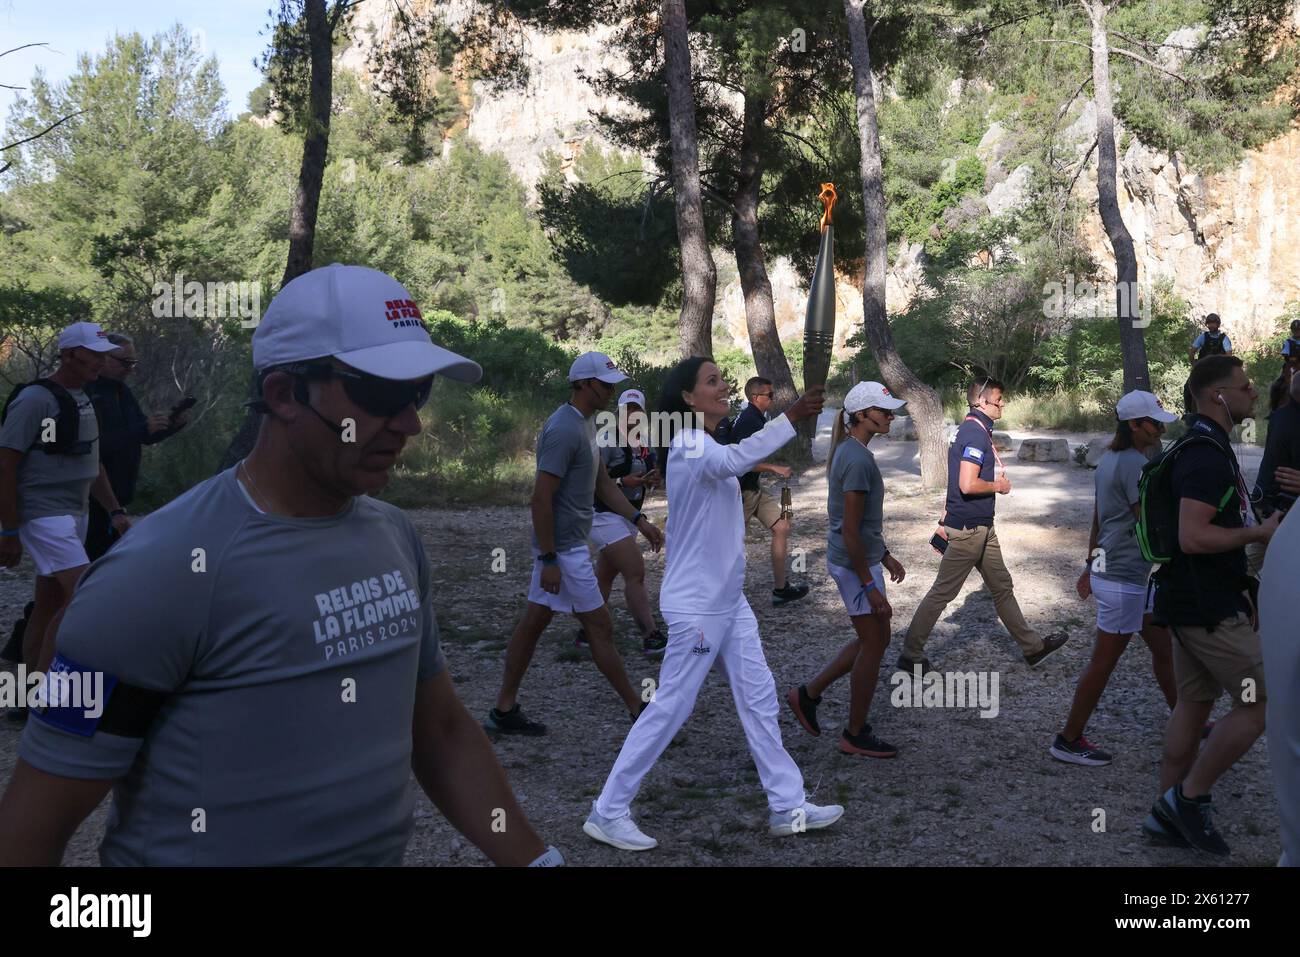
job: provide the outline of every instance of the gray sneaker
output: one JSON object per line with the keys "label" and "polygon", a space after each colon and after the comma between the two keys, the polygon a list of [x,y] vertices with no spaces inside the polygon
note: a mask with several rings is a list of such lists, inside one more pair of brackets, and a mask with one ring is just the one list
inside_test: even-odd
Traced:
{"label": "gray sneaker", "polygon": [[845,811],[840,805],[819,806],[806,802],[802,807],[786,812],[769,812],[769,832],[776,836],[787,836],[806,831],[819,829],[827,827],[839,820]]}
{"label": "gray sneaker", "polygon": [[593,801],[592,811],[583,826],[584,832],[592,838],[622,850],[633,851],[646,851],[658,846],[657,841],[641,832],[632,819],[630,814],[617,818],[604,817],[597,812]]}

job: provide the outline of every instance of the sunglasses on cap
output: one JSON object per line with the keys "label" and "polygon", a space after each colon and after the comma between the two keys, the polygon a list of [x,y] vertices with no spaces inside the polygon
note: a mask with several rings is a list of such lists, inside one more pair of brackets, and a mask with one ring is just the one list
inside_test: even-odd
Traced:
{"label": "sunglasses on cap", "polygon": [[333,378],[339,379],[349,400],[370,415],[380,418],[391,418],[410,406],[420,409],[429,397],[434,377],[430,376],[417,380],[392,380],[322,362],[318,363],[303,363],[282,367],[283,371],[309,379],[324,381]]}

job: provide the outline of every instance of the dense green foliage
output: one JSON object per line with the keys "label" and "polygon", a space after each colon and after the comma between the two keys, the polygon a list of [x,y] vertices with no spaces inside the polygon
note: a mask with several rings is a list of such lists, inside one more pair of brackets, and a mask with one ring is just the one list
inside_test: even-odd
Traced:
{"label": "dense green foliage", "polygon": [[[543,419],[568,393],[564,372],[578,350],[597,347],[611,354],[653,398],[676,351],[680,272],[671,191],[655,170],[668,167],[656,36],[630,28],[618,41],[642,56],[628,77],[592,76],[593,82],[637,102],[642,112],[604,120],[604,131],[620,150],[583,149],[568,170],[551,156],[534,205],[503,157],[486,153],[463,136],[464,101],[447,72],[439,72],[417,102],[378,96],[349,73],[338,73],[314,261],[368,264],[401,277],[425,308],[435,340],[482,363],[485,381],[473,390],[441,381],[390,494],[406,503],[513,496],[532,479],[531,445]],[[0,373],[11,383],[51,369],[54,333],[69,320],[87,318],[136,337],[143,361],[133,383],[147,409],[163,409],[187,392],[201,400],[193,427],[148,453],[141,500],[159,504],[210,473],[243,414],[251,332],[238,314],[162,316],[158,290],[180,282],[244,283],[265,308],[284,269],[289,212],[301,155],[301,134],[288,99],[302,76],[276,73],[249,97],[248,111],[232,120],[216,68],[179,26],[158,36],[118,35],[57,85],[38,73],[10,112],[6,139],[29,135],[72,113],[74,118],[17,151],[0,185]],[[1063,143],[1057,134],[1079,118],[1089,52],[1066,40],[1086,39],[1075,4],[940,2],[921,14],[888,15],[873,32],[891,262],[907,244],[920,244],[930,291],[890,321],[900,353],[914,371],[952,397],[971,374],[995,373],[1032,401],[1011,410],[1018,423],[1083,428],[1105,420],[1119,389],[1119,336],[1113,318],[1055,319],[1043,310],[1044,285],[1068,276],[1096,279],[1106,271],[1077,248],[1078,195],[1066,193],[1085,143]],[[841,190],[835,218],[839,267],[850,277],[860,274],[863,237],[856,117],[847,79],[842,5],[831,0],[737,2],[692,6],[710,235],[727,249],[740,120],[735,94],[764,98],[768,110],[758,222],[767,256],[787,255],[806,276],[816,253],[817,183],[831,178]],[[1285,127],[1295,114],[1295,46],[1261,47],[1260,30],[1223,31],[1231,0],[1128,0],[1111,13],[1111,27],[1145,57],[1182,26],[1203,25],[1188,49],[1167,62],[1187,83],[1119,55],[1113,59],[1117,116],[1126,133],[1156,148],[1177,149],[1193,168],[1217,169]],[[1146,338],[1154,382],[1168,405],[1178,406],[1192,324],[1186,303],[1158,289]],[[1023,203],[1003,217],[990,216],[983,197],[1020,165],[1029,168]],[[753,358],[717,329],[717,362],[737,388],[754,372]],[[831,390],[879,372],[860,341],[858,355],[836,367]],[[1287,316],[1248,364],[1265,392]],[[447,33],[433,33],[418,52],[445,70],[453,51]],[[562,26],[584,23],[600,11],[553,2],[550,15]],[[1001,31],[978,31],[1031,8],[1040,13]],[[790,341],[785,349],[797,382],[802,349]],[[707,90],[700,77],[729,80],[730,94]],[[736,272],[719,256],[719,290]],[[650,9],[649,0],[619,0],[623,8]],[[995,121],[1003,136],[979,146]],[[795,29],[807,31],[800,50],[790,41]]]}

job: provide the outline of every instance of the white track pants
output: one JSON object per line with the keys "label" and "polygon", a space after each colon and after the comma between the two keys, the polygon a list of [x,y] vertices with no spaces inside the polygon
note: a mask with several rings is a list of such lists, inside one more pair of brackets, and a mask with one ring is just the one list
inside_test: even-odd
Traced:
{"label": "white track pants", "polygon": [[762,650],[756,619],[747,602],[725,615],[685,616],[663,613],[670,632],[655,697],[631,729],[596,804],[597,813],[613,819],[627,814],[644,778],[692,712],[698,692],[711,668],[716,667],[729,680],[737,711],[772,811],[788,811],[804,805],[803,776],[783,746],[778,721],[778,700],[773,679]]}

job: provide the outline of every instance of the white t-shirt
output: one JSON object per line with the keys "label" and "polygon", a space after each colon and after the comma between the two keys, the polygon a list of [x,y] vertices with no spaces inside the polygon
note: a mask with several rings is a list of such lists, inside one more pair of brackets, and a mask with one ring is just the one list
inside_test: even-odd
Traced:
{"label": "white t-shirt", "polygon": [[1300,695],[1300,622],[1295,613],[1295,574],[1300,565],[1300,509],[1292,508],[1270,541],[1261,573],[1259,598],[1260,636],[1264,660],[1265,682],[1269,691],[1266,707],[1267,739],[1279,806],[1283,846],[1290,866],[1300,866]]}
{"label": "white t-shirt", "polygon": [[756,433],[734,445],[720,445],[700,429],[685,442],[687,430],[679,431],[670,445],[666,478],[668,517],[665,533],[666,570],[661,589],[660,607],[663,612],[692,615],[731,613],[744,602],[745,551],[744,546],[744,515],[738,477],[752,470],[797,434],[787,415],[780,415]]}

